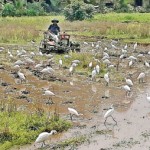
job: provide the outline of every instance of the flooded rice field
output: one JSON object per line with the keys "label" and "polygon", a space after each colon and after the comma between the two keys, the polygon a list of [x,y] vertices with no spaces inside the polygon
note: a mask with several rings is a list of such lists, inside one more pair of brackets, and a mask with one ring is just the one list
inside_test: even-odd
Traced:
{"label": "flooded rice field", "polygon": [[[16,46],[4,46],[4,50],[1,50],[0,55],[1,59],[0,70],[0,92],[1,96],[0,100],[1,104],[1,109],[7,109],[5,104],[10,99],[13,101],[16,111],[36,111],[35,108],[41,109],[50,114],[57,111],[63,119],[70,120],[70,116],[68,111],[68,107],[76,109],[78,112],[84,114],[81,116],[73,116],[73,127],[67,131],[62,133],[58,133],[45,142],[47,145],[43,148],[41,148],[41,143],[34,146],[34,143],[30,145],[22,146],[12,149],[29,150],[44,149],[87,150],[95,149],[96,150],[130,150],[146,150],[150,149],[149,139],[150,135],[150,130],[149,126],[150,118],[150,101],[147,100],[150,95],[150,46],[146,45],[138,45],[136,49],[133,44],[128,44],[127,49],[124,43],[116,41],[110,44],[110,41],[97,42],[81,43],[81,52],[75,55],[89,55],[91,57],[84,69],[80,67],[84,60],[75,61],[75,66],[73,71],[71,72],[70,68],[74,60],[74,52],[62,55],[58,55],[54,54],[46,55],[41,54],[35,46],[23,46],[23,48]],[[109,117],[107,119],[106,124],[104,124],[104,115],[113,103],[114,109],[113,118]],[[69,144],[65,147],[62,148],[58,143],[74,138],[79,141],[74,144]],[[94,68],[97,64],[100,66],[100,73],[96,72],[94,77]],[[128,86],[128,88],[124,87],[127,85],[125,78],[132,80],[133,84]],[[54,69],[47,73],[41,71],[48,66]],[[43,94],[45,90],[49,90],[56,95],[49,95]],[[18,74],[18,70],[25,75],[25,79],[20,77]],[[59,58],[62,58],[63,63],[60,67]],[[107,72],[109,72],[108,76],[109,80],[104,77]],[[144,77],[138,77],[142,72]],[[23,63],[16,63],[18,59]],[[38,64],[42,65],[39,67],[34,67]],[[91,61],[94,65],[90,66]]]}

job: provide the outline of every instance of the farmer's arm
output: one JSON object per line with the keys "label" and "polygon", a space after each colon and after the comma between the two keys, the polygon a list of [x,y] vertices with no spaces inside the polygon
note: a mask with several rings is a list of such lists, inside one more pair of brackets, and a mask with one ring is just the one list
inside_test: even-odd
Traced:
{"label": "farmer's arm", "polygon": [[50,25],[48,29],[49,30],[51,30],[52,25]]}

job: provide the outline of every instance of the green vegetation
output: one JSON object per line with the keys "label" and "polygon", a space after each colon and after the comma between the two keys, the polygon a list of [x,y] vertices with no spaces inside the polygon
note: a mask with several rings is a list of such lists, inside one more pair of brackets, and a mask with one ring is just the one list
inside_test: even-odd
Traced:
{"label": "green vegetation", "polygon": [[103,76],[104,74],[105,72],[106,74],[106,68],[105,64],[101,63],[101,64],[94,59],[99,59],[103,56],[96,55],[98,56],[93,57],[93,55],[92,54],[87,52],[79,53],[74,53],[70,52],[69,55],[72,57],[65,59],[64,55],[57,55],[55,56],[56,62],[58,62],[60,57],[63,61],[63,67],[66,67],[71,64],[73,60],[78,60],[83,63],[79,63],[77,67],[76,68],[76,73],[82,75],[90,76],[91,74],[91,70],[88,65],[91,61],[92,60],[93,67],[94,67],[98,64],[99,65],[101,69],[101,73],[97,76]]}
{"label": "green vegetation", "polygon": [[[107,39],[116,38],[121,39],[127,42],[134,42],[136,41],[140,43],[149,43],[150,39],[150,14],[148,13],[141,14],[139,13],[134,13],[130,14],[126,13],[110,13],[108,14],[100,14],[94,15],[94,18],[82,21],[78,21],[70,22],[65,20],[64,16],[57,16],[57,17],[60,21],[59,26],[60,24],[61,30],[61,31],[65,31],[70,34],[72,38],[75,34],[77,37],[78,42],[82,36],[88,37],[94,37],[96,40],[96,37],[109,38]],[[43,17],[19,17],[21,18],[14,17],[0,18],[0,31],[1,35],[0,38],[0,43],[25,43],[29,42],[33,39],[40,43],[41,38],[42,40],[43,38],[43,30],[47,30],[52,18],[56,18],[56,16],[45,16]]]}
{"label": "green vegetation", "polygon": [[[41,108],[35,107],[35,111],[22,111],[16,108],[16,106],[10,99],[8,103],[8,104],[5,103],[5,105],[1,105],[1,110],[3,107],[3,111],[0,112],[0,119],[1,117],[0,126],[0,149],[6,150],[10,148],[15,145],[21,145],[30,143],[34,141],[40,133],[45,131],[49,132],[54,129],[55,130],[59,132],[65,131],[66,130],[71,127],[71,123],[67,121],[61,119],[57,113],[56,112],[56,111],[49,116],[47,116],[45,112]],[[2,101],[1,104],[3,103],[4,104]]]}
{"label": "green vegetation", "polygon": [[76,20],[80,20],[80,21],[88,18],[92,18],[94,13],[94,6],[90,4],[85,4],[84,2],[80,1],[72,1],[72,3],[65,8],[64,13],[66,20],[72,21]]}
{"label": "green vegetation", "polygon": [[64,147],[70,146],[75,147],[83,143],[87,140],[87,137],[84,135],[81,136],[72,138],[62,142],[58,144],[57,143],[57,147],[62,148],[66,148]]}
{"label": "green vegetation", "polygon": [[47,4],[45,1],[35,1],[33,0],[32,3],[28,2],[28,4],[26,1],[22,0],[13,0],[13,1],[8,3],[4,3],[4,1],[2,0],[0,0],[1,4],[0,2],[0,15],[4,17],[11,16],[41,16],[46,15],[53,12],[60,12],[60,6],[61,2],[58,0],[51,0],[48,2],[47,0]]}
{"label": "green vegetation", "polygon": [[[14,17],[0,18],[0,33],[1,31],[0,42],[3,43],[25,43],[29,42],[34,39],[34,40],[38,40],[38,43],[42,37],[43,39],[43,30],[47,30],[48,27],[51,22],[51,20],[55,17],[53,16],[46,16],[44,17],[18,17],[20,18]],[[63,17],[59,16],[57,17],[60,21],[64,20]]]}
{"label": "green vegetation", "polygon": [[118,22],[126,23],[130,23],[134,22],[139,23],[150,23],[150,13],[143,13],[145,14],[139,13],[110,13],[108,14],[97,14],[94,16],[95,17],[90,20],[93,21],[93,20],[97,21],[95,20],[99,21],[114,22],[120,23]]}

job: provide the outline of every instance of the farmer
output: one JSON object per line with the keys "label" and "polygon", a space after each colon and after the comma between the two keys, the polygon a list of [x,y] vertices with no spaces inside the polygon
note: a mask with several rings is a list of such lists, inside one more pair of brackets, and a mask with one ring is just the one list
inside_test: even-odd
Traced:
{"label": "farmer", "polygon": [[60,31],[60,27],[56,24],[60,21],[56,19],[54,19],[50,22],[54,23],[50,25],[48,29],[50,32],[56,35],[58,35]]}
{"label": "farmer", "polygon": [[50,25],[48,29],[49,32],[48,33],[50,37],[50,39],[54,40],[57,44],[59,41],[59,37],[60,27],[56,24],[60,21],[56,19],[54,19],[50,22],[54,23]]}

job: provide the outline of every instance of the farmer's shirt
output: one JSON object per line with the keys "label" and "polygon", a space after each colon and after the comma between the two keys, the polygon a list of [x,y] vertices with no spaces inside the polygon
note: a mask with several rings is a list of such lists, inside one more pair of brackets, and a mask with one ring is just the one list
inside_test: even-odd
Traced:
{"label": "farmer's shirt", "polygon": [[56,24],[51,24],[48,29],[49,30],[55,34],[55,35],[59,34],[57,33],[60,32],[60,29],[58,25]]}

